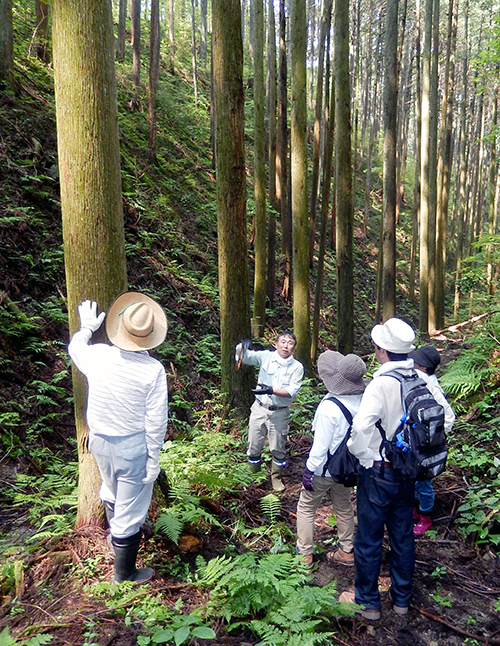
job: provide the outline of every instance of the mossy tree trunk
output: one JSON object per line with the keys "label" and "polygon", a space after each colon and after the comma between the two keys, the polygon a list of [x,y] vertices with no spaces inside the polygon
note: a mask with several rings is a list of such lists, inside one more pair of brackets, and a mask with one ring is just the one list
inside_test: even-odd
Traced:
{"label": "mossy tree trunk", "polygon": [[296,358],[302,362],[306,373],[311,372],[310,347],[311,343],[310,320],[309,248],[309,224],[307,202],[307,120],[306,50],[307,40],[306,7],[305,0],[292,0],[291,11],[291,170],[293,265],[293,317],[294,329],[297,339]]}
{"label": "mossy tree trunk", "polygon": [[[70,335],[79,328],[78,305],[84,298],[97,301],[101,310],[106,310],[117,295],[127,289],[126,261],[125,257],[115,73],[113,27],[110,0],[55,0],[52,4],[53,50],[60,188]],[[73,380],[79,463],[79,499],[76,526],[100,523],[103,517],[98,495],[100,479],[95,461],[87,449],[88,430],[85,419],[86,397],[86,380],[75,368]]]}
{"label": "mossy tree trunk", "polygon": [[250,312],[246,230],[246,187],[244,141],[243,53],[240,0],[213,0],[212,6],[213,18],[213,78],[217,197],[218,255],[221,339],[221,388],[229,403],[249,406],[252,371],[244,367],[235,372],[234,359],[234,348],[239,339],[250,337]]}

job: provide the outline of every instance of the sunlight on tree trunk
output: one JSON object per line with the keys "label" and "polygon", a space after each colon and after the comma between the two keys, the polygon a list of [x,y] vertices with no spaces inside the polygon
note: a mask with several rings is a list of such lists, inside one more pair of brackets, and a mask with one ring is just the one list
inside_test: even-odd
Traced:
{"label": "sunlight on tree trunk", "polygon": [[[80,328],[77,307],[83,299],[96,300],[104,312],[118,294],[127,289],[122,203],[113,30],[111,6],[108,0],[57,0],[51,4],[52,11],[54,72],[62,218],[70,335]],[[75,410],[79,456],[79,500],[76,527],[103,522],[102,507],[98,497],[100,479],[95,461],[87,449],[88,430],[85,419],[86,397],[86,380],[75,368],[73,374]]]}

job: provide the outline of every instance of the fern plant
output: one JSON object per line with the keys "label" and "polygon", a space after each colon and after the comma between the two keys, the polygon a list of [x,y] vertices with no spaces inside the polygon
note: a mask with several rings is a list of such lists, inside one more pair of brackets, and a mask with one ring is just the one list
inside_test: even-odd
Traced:
{"label": "fern plant", "polygon": [[232,558],[222,555],[206,563],[200,555],[197,559],[197,571],[200,587],[209,589],[209,600],[205,608],[208,617],[223,617],[228,625],[228,631],[249,627],[261,640],[260,645],[311,646],[329,641],[331,637],[331,630],[320,628],[327,618],[343,614],[346,610],[333,598],[336,592],[335,581],[321,588],[306,585],[310,579],[307,570],[299,557],[288,554],[268,554],[259,559],[255,553],[249,552]]}

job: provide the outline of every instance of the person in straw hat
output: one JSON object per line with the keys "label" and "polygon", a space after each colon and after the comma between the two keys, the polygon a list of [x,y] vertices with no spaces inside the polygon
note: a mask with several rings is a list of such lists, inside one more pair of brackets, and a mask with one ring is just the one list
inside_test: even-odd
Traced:
{"label": "person in straw hat", "polygon": [[367,367],[361,358],[353,354],[343,355],[338,352],[328,350],[318,357],[318,372],[328,392],[317,407],[312,425],[314,440],[306,463],[297,510],[297,538],[296,549],[307,565],[312,566],[313,552],[314,520],[317,510],[326,493],[330,493],[334,515],[337,523],[338,542],[336,551],[327,553],[327,558],[330,562],[350,565],[354,564],[353,544],[354,532],[354,513],[351,501],[351,488],[335,482],[326,470],[329,456],[335,452],[344,438],[350,425],[339,405],[332,399],[332,395],[354,416],[358,410],[365,387],[363,376]]}
{"label": "person in straw hat", "polygon": [[355,569],[355,590],[342,592],[339,601],[364,606],[354,609],[367,619],[378,620],[381,615],[381,601],[378,583],[382,557],[384,532],[386,526],[390,543],[390,571],[391,583],[390,594],[393,610],[397,615],[406,615],[411,597],[415,554],[413,524],[414,481],[395,472],[381,449],[382,440],[379,425],[384,429],[388,440],[392,439],[399,426],[403,411],[400,382],[386,373],[396,371],[406,376],[413,373],[414,361],[408,355],[414,348],[415,333],[409,324],[399,318],[390,318],[383,324],[376,325],[371,332],[376,358],[380,366],[367,386],[358,411],[353,420],[351,436],[347,444],[350,451],[360,462],[356,494],[357,508],[357,528],[354,543]]}
{"label": "person in straw hat", "polygon": [[109,309],[106,320],[106,332],[112,345],[100,343],[88,345],[93,333],[99,329],[105,317],[104,312],[97,315],[97,303],[85,299],[78,308],[81,325],[80,330],[74,334],[68,347],[69,354],[74,364],[86,377],[88,382],[87,421],[89,429],[89,449],[96,459],[102,480],[100,496],[105,508],[111,532],[111,543],[114,550],[114,581],[120,583],[126,580],[143,583],[151,579],[155,572],[150,568],[136,568],[136,559],[142,534],[141,529],[150,505],[154,482],[159,473],[159,454],[165,438],[168,412],[168,395],[165,371],[161,363],[149,355],[148,351],[160,345],[166,337],[167,321],[163,310],[151,297],[135,292],[126,292],[117,297]]}

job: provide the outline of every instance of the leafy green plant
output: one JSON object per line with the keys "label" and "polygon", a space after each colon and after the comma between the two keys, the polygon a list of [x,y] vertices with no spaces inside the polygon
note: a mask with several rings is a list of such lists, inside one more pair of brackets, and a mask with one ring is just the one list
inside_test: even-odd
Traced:
{"label": "leafy green plant", "polygon": [[49,643],[53,639],[52,635],[44,634],[37,635],[29,639],[17,640],[13,639],[10,635],[9,628],[6,626],[0,634],[0,646],[12,646],[16,645],[21,646],[42,646]]}
{"label": "leafy green plant", "polygon": [[92,594],[104,599],[107,607],[111,610],[124,615],[126,625],[130,625],[135,620],[140,621],[148,632],[138,636],[137,641],[138,646],[146,646],[159,643],[180,646],[195,639],[215,639],[216,635],[210,626],[206,625],[199,613],[194,612],[187,615],[181,613],[182,601],[176,605],[175,611],[170,610],[164,603],[160,595],[155,596],[144,591],[139,591],[127,582],[118,587],[108,583],[100,582],[92,587]]}
{"label": "leafy green plant", "polygon": [[496,546],[500,545],[500,534],[491,532],[492,528],[500,523],[500,476],[489,485],[471,489],[467,493],[466,501],[457,509],[458,516],[457,521],[459,525],[459,531],[465,536],[477,535],[477,543],[485,543],[489,542]]}
{"label": "leafy green plant", "polygon": [[272,493],[262,497],[261,502],[260,501],[262,513],[268,517],[271,523],[274,523],[278,518],[280,514],[281,510],[281,502],[278,496]]}
{"label": "leafy green plant", "polygon": [[227,621],[229,631],[248,626],[261,640],[261,644],[294,646],[326,643],[331,637],[331,630],[320,630],[327,617],[340,615],[345,610],[334,599],[335,581],[322,588],[306,586],[309,578],[300,557],[287,554],[268,554],[259,559],[255,553],[250,552],[236,557],[217,557],[206,563],[201,556],[197,558],[197,562],[200,587],[209,589],[209,600],[205,608],[208,617],[222,617]]}

